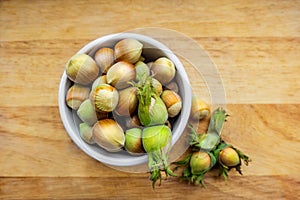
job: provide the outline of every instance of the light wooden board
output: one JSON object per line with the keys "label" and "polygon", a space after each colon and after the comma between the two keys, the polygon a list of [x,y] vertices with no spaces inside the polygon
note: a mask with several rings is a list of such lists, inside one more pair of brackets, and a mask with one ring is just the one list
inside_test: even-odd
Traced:
{"label": "light wooden board", "polygon": [[[300,103],[300,81],[299,77],[300,61],[300,38],[226,38],[201,38],[194,38],[204,49],[207,52],[217,68],[222,79],[226,95],[226,102],[230,104],[235,103],[241,104],[258,103]],[[53,106],[57,105],[58,86],[67,61],[74,54],[81,48],[90,41],[86,40],[63,40],[63,42],[58,40],[40,40],[24,42],[20,41],[12,42],[0,42],[2,49],[0,52],[1,58],[0,63],[2,67],[0,70],[0,93],[3,94],[0,100],[1,105],[6,106]],[[197,94],[207,90],[204,80],[192,65],[185,64],[185,66],[195,92]],[[175,52],[179,53],[184,50],[185,46],[180,46],[175,49]],[[168,44],[171,40],[159,38],[164,43]],[[197,56],[198,51],[189,50]]]}
{"label": "light wooden board", "polygon": [[[212,0],[196,1],[128,1],[99,1],[93,0],[37,1],[0,1],[0,199],[150,199],[154,198],[167,199],[195,199],[202,198],[213,199],[295,199],[299,196],[300,178],[299,136],[300,100],[300,0],[284,1],[277,0],[257,1]],[[180,183],[176,178],[171,178],[153,192],[147,173],[128,173],[113,169],[91,158],[84,153],[71,141],[60,120],[57,102],[58,85],[67,60],[87,43],[97,38],[108,34],[126,31],[132,31],[149,34],[149,30],[144,27],[152,27],[170,29],[191,38],[205,50],[215,64],[222,79],[226,95],[226,108],[230,116],[224,128],[223,136],[227,141],[240,148],[253,159],[249,167],[243,167],[243,177],[232,171],[227,182],[218,178],[214,172],[208,174],[205,180],[207,188]],[[194,93],[209,101],[209,95],[204,78],[199,75],[188,61],[183,59]],[[180,56],[188,50],[192,52],[191,57],[200,56],[193,48],[170,36],[152,32],[153,37],[170,47],[176,40],[180,43],[171,49]],[[203,123],[202,128],[208,125]]]}
{"label": "light wooden board", "polygon": [[145,177],[135,177],[93,178],[20,178],[6,178],[0,179],[0,184],[3,198],[6,199],[114,199],[128,199],[128,197],[135,199],[166,199],[170,200],[189,199],[236,199],[297,199],[300,195],[299,191],[295,190],[300,184],[299,177],[289,176],[255,176],[233,177],[226,182],[224,180],[209,176],[206,180],[206,188],[202,188],[198,186],[189,185],[185,183],[178,183],[178,181],[173,179],[164,182],[164,185],[153,190],[149,182],[145,182]]}
{"label": "light wooden board", "polygon": [[23,1],[1,1],[1,27],[3,40],[8,41],[23,41],[45,39],[69,39],[73,40],[85,38],[91,39],[97,37],[101,34],[115,33],[143,27],[157,27],[177,30],[191,37],[197,37],[201,36],[210,37],[226,36],[233,37],[248,37],[252,36],[257,37],[265,36],[270,37],[284,37],[288,36],[299,37],[300,26],[298,22],[300,15],[299,11],[300,1],[282,1],[278,0],[256,1],[247,0],[242,2],[230,0],[214,1],[207,0],[201,1],[195,1],[191,0],[185,1],[176,0],[171,2],[163,1],[158,1],[152,2],[147,0],[137,1],[133,1],[127,0],[114,2],[93,0],[89,1],[80,0],[75,3],[71,0],[63,1],[37,1],[30,3]]}

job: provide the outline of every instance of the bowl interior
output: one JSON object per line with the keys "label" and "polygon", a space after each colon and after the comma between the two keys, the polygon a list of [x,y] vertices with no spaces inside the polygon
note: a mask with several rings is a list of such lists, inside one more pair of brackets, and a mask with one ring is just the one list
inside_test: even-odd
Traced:
{"label": "bowl interior", "polygon": [[[178,85],[183,104],[181,112],[174,123],[172,131],[172,144],[175,144],[178,139],[185,129],[189,117],[191,106],[191,100],[192,94],[189,82],[188,77],[182,64],[176,56],[163,44],[149,37],[143,35],[130,33],[123,33],[119,34],[114,34],[102,37],[89,43],[76,53],[84,53],[88,54],[93,58],[95,53],[99,48],[106,47],[114,47],[115,44],[122,39],[129,38],[133,38],[139,40],[143,45],[143,56],[148,59],[145,61],[154,60],[160,57],[165,56],[174,62],[177,71],[175,79]],[[145,154],[138,156],[133,156],[124,151],[122,151],[115,153],[108,152],[97,145],[91,145],[86,143],[80,138],[79,131],[79,125],[81,121],[77,116],[75,112],[68,107],[65,102],[65,98],[68,90],[72,83],[67,77],[65,72],[62,77],[59,89],[59,97],[58,97],[60,113],[62,121],[69,135],[76,145],[82,149],[86,154],[103,163],[114,166],[132,166],[141,164],[147,162],[148,156]]]}

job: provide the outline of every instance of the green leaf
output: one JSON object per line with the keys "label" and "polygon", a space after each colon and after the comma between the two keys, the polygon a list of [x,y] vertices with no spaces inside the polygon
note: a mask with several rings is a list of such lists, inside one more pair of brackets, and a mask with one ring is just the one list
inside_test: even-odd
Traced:
{"label": "green leaf", "polygon": [[199,175],[201,176],[198,176],[195,182],[196,185],[201,184],[202,187],[205,188],[205,185],[203,181],[204,177],[205,176]]}
{"label": "green leaf", "polygon": [[236,171],[240,172],[238,173],[242,175],[243,175],[241,169],[241,165],[239,165],[235,167]]}
{"label": "green leaf", "polygon": [[221,151],[222,150],[226,147],[232,146],[227,144],[223,141],[220,142],[222,143],[218,143],[220,144],[216,147],[217,148],[213,150],[213,153],[216,159],[220,158],[219,157],[219,155]]}
{"label": "green leaf", "polygon": [[185,165],[188,164],[192,155],[191,153],[189,154],[182,160],[175,162],[170,163],[176,165],[180,166],[180,167]]}
{"label": "green leaf", "polygon": [[220,138],[218,134],[214,133],[208,133],[205,138],[205,139],[200,142],[200,144],[201,148],[209,151],[213,149],[219,144],[220,140]]}
{"label": "green leaf", "polygon": [[249,163],[250,161],[251,163],[251,159],[241,151],[238,149],[233,147],[234,149],[238,154],[240,158],[244,161],[245,165],[248,165]]}
{"label": "green leaf", "polygon": [[224,123],[226,119],[226,116],[228,116],[223,108],[217,108],[212,114],[212,118],[211,116],[210,122],[207,133],[215,133],[219,135],[219,136],[221,135],[221,131]]}
{"label": "green leaf", "polygon": [[190,128],[190,140],[189,144],[192,145],[199,143],[199,135],[191,124],[190,123],[188,127]]}
{"label": "green leaf", "polygon": [[171,175],[169,176],[177,177],[177,175],[171,170],[169,166],[167,167],[166,168],[165,172],[166,176]]}
{"label": "green leaf", "polygon": [[185,169],[183,172],[183,177],[189,177],[191,174],[191,170],[189,166],[186,168]]}
{"label": "green leaf", "polygon": [[226,181],[228,177],[228,169],[227,169],[222,166],[220,166],[219,176],[223,176]]}
{"label": "green leaf", "polygon": [[217,161],[217,160],[213,153],[209,152],[208,153],[211,159],[211,162],[210,169],[215,166],[215,165]]}

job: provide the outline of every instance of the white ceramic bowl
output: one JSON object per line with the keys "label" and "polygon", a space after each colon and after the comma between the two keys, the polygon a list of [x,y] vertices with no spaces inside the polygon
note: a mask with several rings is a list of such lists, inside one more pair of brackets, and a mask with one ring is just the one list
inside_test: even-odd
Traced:
{"label": "white ceramic bowl", "polygon": [[[172,51],[160,42],[149,37],[143,35],[131,33],[122,33],[118,34],[112,34],[97,39],[89,43],[77,52],[77,54],[82,53],[86,53],[93,57],[97,50],[102,47],[113,47],[119,41],[126,38],[133,38],[143,43],[143,55],[148,59],[154,60],[159,57],[164,56],[172,60],[176,67],[177,72],[176,75],[176,81],[177,81],[182,99],[183,105],[181,112],[173,126],[172,133],[172,144],[174,145],[186,127],[190,114],[192,93],[187,74],[182,64]],[[74,112],[66,104],[65,99],[68,89],[72,83],[67,77],[66,73],[64,72],[61,79],[58,97],[59,109],[62,121],[67,132],[76,145],[91,157],[103,163],[114,166],[133,166],[147,162],[148,158],[147,154],[137,156],[133,156],[124,151],[114,153],[108,152],[96,145],[92,145],[88,144],[82,140],[79,134],[79,125],[81,122]]]}

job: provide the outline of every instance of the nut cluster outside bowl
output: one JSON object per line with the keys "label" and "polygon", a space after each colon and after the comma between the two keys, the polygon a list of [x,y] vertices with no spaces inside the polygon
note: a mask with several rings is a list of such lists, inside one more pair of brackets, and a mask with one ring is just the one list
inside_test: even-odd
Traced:
{"label": "nut cluster outside bowl", "polygon": [[[172,145],[174,145],[184,131],[189,119],[191,106],[192,92],[188,77],[183,65],[174,53],[170,49],[160,42],[152,38],[140,34],[130,33],[120,33],[116,34],[112,34],[101,37],[89,43],[77,52],[77,54],[85,53],[93,57],[97,50],[103,47],[113,47],[119,41],[126,38],[133,38],[143,43],[143,55],[148,59],[156,59],[162,56],[169,58],[175,65],[177,71],[175,79],[178,84],[179,89],[182,100],[182,110],[178,117],[174,123],[172,131]],[[113,153],[107,151],[96,145],[88,144],[81,139],[79,132],[79,124],[82,122],[66,104],[65,98],[68,90],[72,83],[67,77],[66,72],[64,72],[62,76],[59,88],[58,98],[59,110],[62,122],[67,132],[75,144],[87,154],[91,157],[105,164],[116,166],[132,166],[142,164],[147,162],[148,158],[147,154],[136,156],[131,155],[125,151]]]}

